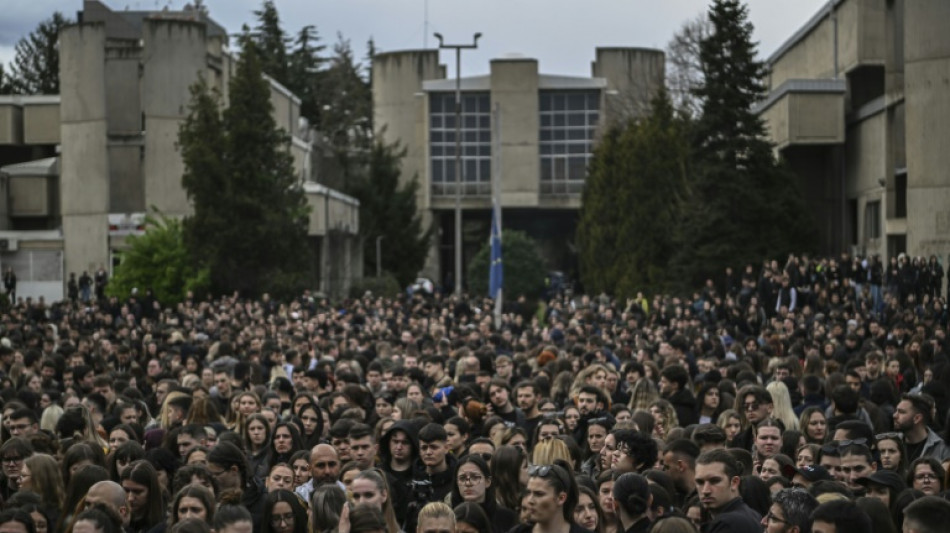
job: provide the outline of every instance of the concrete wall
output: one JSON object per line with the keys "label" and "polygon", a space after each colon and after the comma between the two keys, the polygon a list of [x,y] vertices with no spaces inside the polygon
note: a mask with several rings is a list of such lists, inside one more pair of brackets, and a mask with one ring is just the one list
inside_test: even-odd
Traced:
{"label": "concrete wall", "polygon": [[187,115],[190,98],[189,88],[206,68],[206,33],[204,23],[175,20],[147,19],[143,26],[143,39],[146,59],[141,84],[143,108],[146,124],[144,170],[144,190],[148,205],[154,205],[168,216],[183,216],[191,211],[185,191],[181,185],[184,166],[180,154],[175,150],[179,126]]}
{"label": "concrete wall", "polygon": [[60,103],[25,103],[23,110],[24,144],[57,144],[61,143],[60,132]]}
{"label": "concrete wall", "polygon": [[388,143],[400,141],[407,151],[406,156],[402,161],[402,180],[408,180],[417,175],[423,183],[416,198],[419,209],[427,209],[429,205],[429,188],[425,178],[428,174],[428,119],[426,98],[420,95],[423,81],[444,78],[444,70],[439,66],[439,50],[413,50],[379,54],[373,57],[373,80],[374,124],[382,140]]}
{"label": "concrete wall", "polygon": [[141,134],[143,128],[142,121],[142,107],[140,83],[140,67],[143,61],[147,61],[142,53],[142,48],[137,41],[121,42],[110,41],[106,50],[106,78],[109,82],[106,86],[107,96],[106,100],[108,121],[109,134],[127,136]]}
{"label": "concrete wall", "polygon": [[844,97],[840,94],[798,93],[790,92],[778,100],[760,115],[766,121],[767,134],[780,150],[790,144],[820,144],[839,143],[844,141],[845,120]]}
{"label": "concrete wall", "polygon": [[946,262],[950,253],[950,162],[950,99],[948,95],[948,81],[950,77],[950,34],[947,23],[950,19],[950,2],[943,0],[913,0],[904,2],[905,12],[905,88],[908,188],[907,244],[909,253],[916,255],[938,254]]}
{"label": "concrete wall", "polygon": [[23,143],[23,121],[22,117],[23,113],[22,107],[18,103],[14,103],[12,97],[7,97],[5,102],[0,103],[0,145],[18,145]]}
{"label": "concrete wall", "polygon": [[[498,59],[491,61],[491,99],[492,109],[499,105],[501,117],[499,132],[501,139],[500,154],[493,154],[493,158],[500,157],[502,164],[502,205],[506,207],[531,207],[539,205],[540,160],[538,147],[540,126],[538,80],[538,63],[536,59],[518,58],[514,59]],[[489,199],[481,201],[487,206],[491,204]]]}
{"label": "concrete wall", "polygon": [[[597,48],[595,61],[592,66],[592,76],[606,79],[608,94],[605,101],[604,116],[612,120],[623,121],[627,119],[643,115],[648,108],[650,102],[665,82],[665,54],[661,50],[641,48]],[[602,120],[601,125],[608,126],[607,121]]]}
{"label": "concrete wall", "polygon": [[19,176],[9,178],[9,203],[10,207],[9,216],[14,217],[18,216],[41,217],[50,215],[54,210],[50,201],[53,197],[51,189],[56,186],[55,179],[43,176]]}
{"label": "concrete wall", "polygon": [[60,109],[61,117],[62,159],[60,181],[66,271],[91,271],[108,260],[107,218],[109,197],[109,167],[106,147],[105,48],[106,34],[104,24],[69,25],[60,33],[60,84],[67,89],[62,92]]}

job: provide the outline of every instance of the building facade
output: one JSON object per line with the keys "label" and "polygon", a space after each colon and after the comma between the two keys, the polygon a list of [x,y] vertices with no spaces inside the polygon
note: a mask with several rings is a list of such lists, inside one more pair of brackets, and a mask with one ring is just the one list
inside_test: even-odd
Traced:
{"label": "building facade", "polygon": [[950,121],[950,2],[939,0],[831,0],[768,59],[770,95],[757,109],[780,153],[798,175],[807,198],[819,221],[823,254],[844,252],[889,257],[904,253],[914,256],[937,256],[945,266],[950,260]]}
{"label": "building facade", "polygon": [[407,151],[402,164],[402,179],[417,177],[420,183],[417,204],[426,222],[437,229],[424,274],[447,287],[453,285],[455,237],[454,208],[458,191],[463,214],[463,265],[468,263],[489,238],[492,181],[498,178],[504,228],[525,231],[539,242],[549,270],[572,271],[576,262],[572,242],[588,166],[597,138],[610,123],[640,115],[664,82],[664,54],[658,50],[634,48],[598,48],[590,77],[573,77],[539,73],[538,60],[514,55],[490,61],[489,73],[460,79],[461,101],[461,185],[456,184],[456,79],[446,79],[444,66],[439,63],[439,50],[412,50],[379,54],[373,58],[374,124],[385,143],[399,142]]}
{"label": "building facade", "polygon": [[[126,236],[141,232],[145,213],[154,206],[167,216],[184,217],[192,210],[180,181],[185,167],[176,146],[179,128],[189,113],[190,88],[201,76],[222,95],[226,107],[228,83],[236,61],[228,51],[228,34],[203,11],[187,7],[182,11],[113,11],[97,0],[86,0],[76,23],[63,29],[59,38],[61,95],[0,98],[0,166],[0,194],[5,194],[0,220],[0,267],[14,266],[21,283],[20,295],[61,299],[69,273],[93,272],[103,265],[109,271],[126,245]],[[323,291],[345,293],[352,278],[361,276],[362,262],[358,236],[358,201],[317,183],[311,171],[313,131],[300,123],[298,97],[269,77],[274,118],[279,126],[291,135],[291,153],[312,210],[309,234],[318,259],[314,268]]]}

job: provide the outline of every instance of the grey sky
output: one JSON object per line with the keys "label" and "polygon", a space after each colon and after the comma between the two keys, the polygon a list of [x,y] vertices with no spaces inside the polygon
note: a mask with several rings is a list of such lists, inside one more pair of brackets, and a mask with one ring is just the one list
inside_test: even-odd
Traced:
{"label": "grey sky", "polygon": [[[476,31],[483,34],[478,50],[462,52],[462,75],[484,74],[488,71],[490,59],[512,53],[538,58],[540,70],[544,73],[589,76],[595,48],[599,46],[650,47],[664,49],[673,34],[683,22],[706,10],[708,0],[286,0],[276,1],[285,30],[290,34],[307,24],[315,24],[326,45],[336,42],[338,32],[350,40],[358,57],[364,57],[367,39],[372,37],[380,51],[423,48],[426,38],[430,48],[437,44],[431,33],[438,31],[444,35],[447,43],[468,43]],[[767,57],[830,0],[747,0],[761,56]],[[0,22],[0,62],[9,63],[15,42],[57,9],[73,18],[82,5],[82,0],[0,0],[4,7]],[[212,17],[232,32],[238,32],[244,23],[253,25],[253,10],[259,7],[262,0],[205,0]],[[138,10],[160,9],[165,6],[180,10],[187,0],[103,0],[110,8]],[[448,64],[450,75],[454,74],[454,56],[444,51],[442,61]],[[424,21],[428,10],[428,32]]]}

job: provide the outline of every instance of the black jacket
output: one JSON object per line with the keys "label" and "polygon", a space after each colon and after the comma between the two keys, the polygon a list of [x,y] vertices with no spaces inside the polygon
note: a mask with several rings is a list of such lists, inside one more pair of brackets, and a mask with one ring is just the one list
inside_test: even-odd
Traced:
{"label": "black jacket", "polygon": [[[412,496],[412,483],[414,471],[413,466],[419,456],[417,435],[419,428],[409,420],[399,420],[394,423],[383,435],[380,439],[378,450],[380,458],[380,468],[386,475],[390,490],[394,510],[398,524],[405,524],[407,516],[407,509]],[[410,456],[410,467],[402,471],[392,470],[391,463],[392,458],[389,443],[396,431],[402,431],[406,434],[412,445]]]}
{"label": "black jacket", "polygon": [[696,412],[696,400],[692,393],[686,389],[681,389],[667,398],[674,408],[676,412],[680,427],[685,427],[698,422],[698,418]]}
{"label": "black jacket", "polygon": [[761,522],[761,517],[758,513],[743,502],[741,498],[736,498],[722,508],[715,516],[713,520],[703,525],[701,529],[701,533],[761,533],[762,529]]}

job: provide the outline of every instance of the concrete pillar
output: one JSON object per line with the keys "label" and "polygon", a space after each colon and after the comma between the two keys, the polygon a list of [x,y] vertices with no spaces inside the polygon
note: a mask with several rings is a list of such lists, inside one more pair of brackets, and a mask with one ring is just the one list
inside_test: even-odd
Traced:
{"label": "concrete pillar", "polygon": [[934,254],[940,257],[946,267],[950,258],[950,184],[947,171],[950,165],[950,101],[946,96],[950,82],[950,34],[947,30],[947,22],[950,18],[950,3],[945,0],[914,0],[904,2],[905,14],[904,50],[905,56],[904,78],[905,84],[904,91],[906,114],[906,150],[908,177],[907,249],[910,254],[927,256]]}
{"label": "concrete pillar", "polygon": [[142,32],[144,45],[142,82],[141,87],[143,112],[145,116],[145,149],[144,172],[146,205],[157,207],[168,216],[184,216],[192,211],[181,183],[184,167],[179,151],[174,148],[178,140],[179,127],[187,116],[190,99],[190,88],[206,70],[207,52],[206,25],[200,22],[157,18],[144,20]]}
{"label": "concrete pillar", "polygon": [[496,59],[491,61],[491,108],[500,107],[502,119],[498,133],[500,137],[500,154],[492,154],[493,158],[501,157],[504,167],[502,183],[502,207],[536,207],[539,203],[540,158],[538,145],[540,129],[538,61],[534,58],[512,58]]}
{"label": "concrete pillar", "polygon": [[[597,48],[595,61],[592,65],[592,76],[607,79],[607,93],[604,116],[610,119],[623,121],[644,114],[650,102],[665,82],[665,55],[661,50],[642,48]],[[607,121],[602,121],[602,125],[607,125]]]}
{"label": "concrete pillar", "polygon": [[105,26],[101,23],[71,25],[63,29],[60,35],[60,83],[69,90],[62,91],[60,110],[62,143],[61,147],[61,206],[62,210],[66,273],[88,271],[92,274],[100,264],[106,264],[109,258],[108,235],[109,167],[108,163],[105,85]]}

